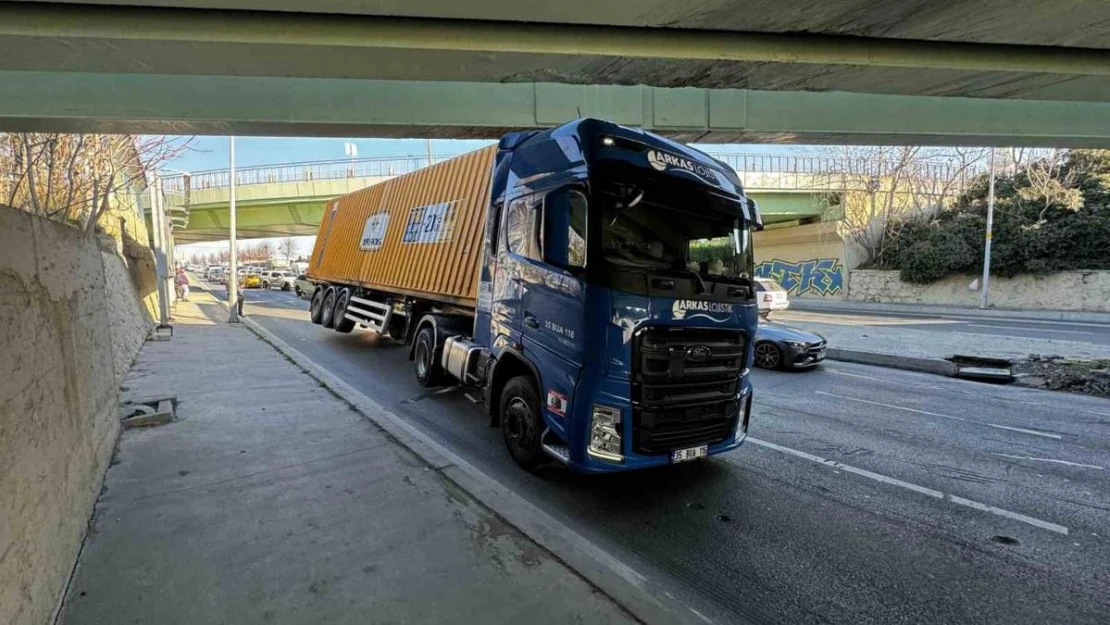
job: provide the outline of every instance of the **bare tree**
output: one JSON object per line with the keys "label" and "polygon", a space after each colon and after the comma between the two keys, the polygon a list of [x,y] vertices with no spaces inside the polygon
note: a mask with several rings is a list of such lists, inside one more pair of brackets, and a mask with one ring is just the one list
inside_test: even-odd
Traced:
{"label": "bare tree", "polygon": [[1027,163],[1021,172],[1028,179],[1028,186],[1019,186],[1018,194],[1024,201],[1035,202],[1041,206],[1038,216],[1038,221],[1043,221],[1046,213],[1052,206],[1059,206],[1074,211],[1083,207],[1083,195],[1075,186],[1078,174],[1073,168],[1065,168],[1066,150],[1054,149]]}
{"label": "bare tree", "polygon": [[274,247],[270,240],[267,239],[259,240],[254,247],[255,257],[259,260],[266,261],[271,260],[275,253]]}
{"label": "bare tree", "polygon": [[897,239],[901,231],[913,218],[930,219],[951,203],[967,183],[972,172],[983,164],[989,150],[975,148],[925,148],[918,146],[836,146],[828,149],[826,171],[817,177],[817,185],[835,193],[842,205],[842,231],[870,261],[881,262],[886,251]]}
{"label": "bare tree", "polygon": [[189,141],[156,136],[37,133],[0,134],[0,197],[9,205],[50,218],[68,222],[91,233],[103,215],[126,194],[143,185],[148,175],[187,148]]}
{"label": "bare tree", "polygon": [[294,257],[299,253],[299,246],[296,240],[291,237],[282,238],[278,243],[277,250],[280,256],[289,262],[292,262]]}

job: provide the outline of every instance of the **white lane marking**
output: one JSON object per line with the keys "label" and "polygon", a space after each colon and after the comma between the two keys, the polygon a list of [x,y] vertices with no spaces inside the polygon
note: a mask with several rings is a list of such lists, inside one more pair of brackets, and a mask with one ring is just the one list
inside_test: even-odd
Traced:
{"label": "white lane marking", "polygon": [[[823,369],[830,373],[851,377],[873,380],[883,382],[889,382],[902,383],[897,381],[872,376],[850,373],[831,368],[827,366]],[[910,383],[911,386],[921,386],[919,385]]]}
{"label": "white lane marking", "polygon": [[848,465],[832,460],[749,436],[747,440],[754,444],[814,462],[881,482],[913,491],[936,499],[949,501],[953,503],[1025,523],[1043,529],[1068,536],[1069,529],[1064,526],[1033,517],[942,492]]}
{"label": "white lane marking", "polygon": [[[892,378],[883,378],[845,372],[825,364],[822,371],[834,374],[873,380],[891,384],[949,392],[970,395],[980,398],[986,397],[1003,401],[1007,401],[1031,406],[1046,407],[1041,403],[1019,399],[994,395],[985,395],[981,392],[972,392],[958,388],[916,383]],[[1109,417],[1110,414],[1102,413],[1094,413]],[[959,381],[953,381],[971,384],[971,382]],[[981,384],[973,383],[980,386]]]}
{"label": "white lane marking", "polygon": [[1050,531],[1064,535],[1068,535],[1069,531],[1067,527],[1054,523],[978,502],[949,494],[946,499],[959,505],[963,505],[978,510],[991,513],[1022,522]]}
{"label": "white lane marking", "polygon": [[748,440],[758,445],[763,446],[808,460],[881,482],[911,490],[915,492],[939,499],[943,498],[944,494],[939,491],[920,486],[880,474],[848,465],[832,460],[758,439],[749,436]]}
{"label": "white lane marking", "polygon": [[1072,462],[1063,460],[1044,458],[998,453],[992,453],[991,455],[1008,458],[1032,461],[1052,463],[1076,467],[1100,470],[1105,470],[1106,467],[1096,465]]}
{"label": "white lane marking", "polygon": [[1045,432],[990,423],[979,422],[961,417],[899,406],[820,391],[814,391],[815,394],[843,399],[856,402],[919,414],[955,420],[981,426],[1011,431],[1058,440],[1062,439],[1062,435]]}
{"label": "white lane marking", "polygon": [[703,621],[707,623],[712,623],[712,621],[706,616],[697,610],[693,608],[689,608],[689,610]]}
{"label": "white lane marking", "polygon": [[1094,334],[1093,332],[1069,330],[1059,330],[1039,328],[1020,328],[1009,326],[969,323],[968,327],[990,328],[997,329],[1020,330],[1027,330],[1039,332],[1056,333],[1073,334],[1090,335]]}

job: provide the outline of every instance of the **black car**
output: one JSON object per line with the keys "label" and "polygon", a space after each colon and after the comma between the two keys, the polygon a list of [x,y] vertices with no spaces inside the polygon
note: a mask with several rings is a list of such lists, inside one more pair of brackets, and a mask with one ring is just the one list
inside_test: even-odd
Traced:
{"label": "black car", "polygon": [[788,369],[812,367],[824,360],[827,345],[824,337],[812,332],[790,327],[780,323],[760,321],[757,331],[754,360],[756,366],[769,369]]}

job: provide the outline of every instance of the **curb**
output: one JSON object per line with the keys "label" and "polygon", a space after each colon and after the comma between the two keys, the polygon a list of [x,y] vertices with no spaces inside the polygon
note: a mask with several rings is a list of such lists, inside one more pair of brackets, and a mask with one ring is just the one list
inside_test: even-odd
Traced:
{"label": "curb", "polygon": [[1110,313],[1074,311],[1041,311],[998,309],[981,309],[925,304],[912,306],[896,304],[869,302],[825,302],[800,298],[791,299],[789,310],[819,313],[823,312],[849,314],[858,314],[870,312],[902,314],[912,316],[955,316],[1036,321],[1058,321],[1103,324],[1110,324]]}
{"label": "curb", "polygon": [[825,355],[829,359],[848,362],[914,371],[952,377],[958,373],[958,366],[954,363],[944,359],[923,358],[868,352],[828,347]]}
{"label": "curb", "polygon": [[[640,622],[653,624],[704,624],[710,621],[695,610],[675,599],[666,605],[657,598],[670,593],[499,482],[464,460],[400,417],[360,392],[244,314],[239,320],[244,326],[317,380],[420,459],[533,541],[553,554],[555,558],[593,585]],[[217,303],[227,310],[227,303],[204,289]]]}

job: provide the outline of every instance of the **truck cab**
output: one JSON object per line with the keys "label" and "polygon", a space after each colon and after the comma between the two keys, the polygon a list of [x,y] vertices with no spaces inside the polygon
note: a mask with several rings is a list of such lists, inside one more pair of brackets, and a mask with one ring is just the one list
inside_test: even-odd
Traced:
{"label": "truck cab", "polygon": [[734,170],[703,153],[648,132],[585,118],[548,131],[507,134],[499,144],[485,226],[477,304],[472,327],[456,332],[440,328],[437,339],[416,337],[417,372],[446,371],[487,402],[492,422],[501,426],[507,448],[517,462],[529,470],[552,460],[582,472],[608,472],[663,465],[728,451],[740,445],[747,432],[752,394],[749,373],[758,314],[753,281],[752,231],[763,226],[756,206],[747,196]]}

